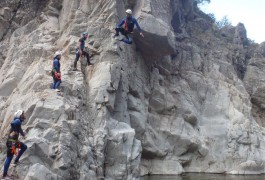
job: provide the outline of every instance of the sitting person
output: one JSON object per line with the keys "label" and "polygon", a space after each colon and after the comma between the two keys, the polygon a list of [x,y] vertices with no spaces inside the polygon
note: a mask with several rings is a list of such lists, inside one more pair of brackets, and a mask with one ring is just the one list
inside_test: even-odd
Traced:
{"label": "sitting person", "polygon": [[140,33],[140,34],[143,38],[144,36],[140,27],[137,21],[132,15],[132,10],[128,9],[126,11],[126,17],[123,19],[121,21],[117,26],[115,29],[116,33],[114,36],[114,38],[117,38],[119,36],[119,32],[127,38],[123,39],[120,40],[128,44],[132,44],[132,40],[131,39],[128,35],[128,34],[132,34],[134,30],[134,26],[135,24],[137,28]]}

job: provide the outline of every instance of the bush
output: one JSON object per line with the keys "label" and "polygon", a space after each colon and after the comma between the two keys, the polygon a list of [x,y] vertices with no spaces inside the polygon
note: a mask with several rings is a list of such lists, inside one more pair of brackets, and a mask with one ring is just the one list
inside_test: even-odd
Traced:
{"label": "bush", "polygon": [[197,4],[210,3],[211,0],[194,0]]}
{"label": "bush", "polygon": [[220,29],[224,27],[231,26],[232,26],[232,24],[230,20],[229,20],[227,16],[224,16],[221,20],[216,22],[217,27]]}

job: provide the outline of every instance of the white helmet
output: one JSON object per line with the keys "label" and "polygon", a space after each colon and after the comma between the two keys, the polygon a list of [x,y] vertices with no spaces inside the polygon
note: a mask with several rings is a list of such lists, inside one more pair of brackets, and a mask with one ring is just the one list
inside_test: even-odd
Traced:
{"label": "white helmet", "polygon": [[126,12],[127,13],[131,15],[132,15],[132,10],[131,9],[127,9]]}
{"label": "white helmet", "polygon": [[25,111],[21,110],[17,110],[14,115],[15,118],[20,118],[20,117],[23,113]]}
{"label": "white helmet", "polygon": [[60,51],[56,51],[54,55],[54,57],[57,57],[58,55],[62,56],[62,52]]}

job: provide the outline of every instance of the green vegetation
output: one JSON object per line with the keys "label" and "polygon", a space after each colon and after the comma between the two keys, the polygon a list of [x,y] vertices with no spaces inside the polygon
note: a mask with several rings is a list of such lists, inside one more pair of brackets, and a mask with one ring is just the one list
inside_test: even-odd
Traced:
{"label": "green vegetation", "polygon": [[[209,16],[219,29],[223,28],[224,27],[231,26],[232,24],[230,20],[229,20],[227,16],[225,16],[219,21],[217,21],[215,15],[212,13],[208,13],[210,14],[206,14]],[[201,7],[206,3],[210,3],[212,1],[210,0],[195,0],[193,1],[197,2],[198,6]]]}
{"label": "green vegetation", "polygon": [[210,2],[211,0],[196,0],[194,1],[198,3],[197,4],[211,3]]}
{"label": "green vegetation", "polygon": [[220,21],[216,21],[215,23],[219,29],[223,28],[224,27],[231,26],[232,24],[230,20],[229,20],[227,16],[224,16]]}

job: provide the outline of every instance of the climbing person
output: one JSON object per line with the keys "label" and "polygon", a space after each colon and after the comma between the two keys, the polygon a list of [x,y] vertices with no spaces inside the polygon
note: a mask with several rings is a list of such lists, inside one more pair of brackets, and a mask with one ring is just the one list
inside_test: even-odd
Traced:
{"label": "climbing person", "polygon": [[90,65],[94,65],[90,62],[89,53],[84,50],[85,48],[85,42],[88,37],[88,33],[87,32],[83,32],[82,35],[82,36],[79,40],[79,44],[77,48],[76,49],[76,55],[74,63],[74,69],[76,72],[77,68],[77,61],[79,60],[80,56],[85,56],[87,60],[87,64],[88,66]]}
{"label": "climbing person", "polygon": [[[14,165],[15,165],[19,164],[19,160],[22,154],[26,151],[27,147],[26,145],[18,140],[20,133],[25,139],[25,134],[22,129],[21,126],[22,123],[26,118],[24,114],[24,111],[20,110],[17,110],[14,115],[14,119],[11,123],[11,127],[6,144],[7,150],[7,156],[4,164],[3,177],[5,179],[7,179],[11,176],[8,176],[7,172],[14,155],[14,154],[17,155],[14,161]],[[19,149],[21,150],[17,153],[16,150]]]}
{"label": "climbing person", "polygon": [[140,36],[144,37],[144,36],[140,27],[137,21],[132,15],[132,11],[131,9],[127,9],[126,12],[126,17],[120,21],[116,28],[115,27],[116,34],[114,36],[115,39],[118,39],[119,33],[119,32],[127,38],[119,39],[119,40],[124,42],[128,44],[132,44],[132,39],[127,35],[132,34],[133,34],[134,29],[134,25],[136,25],[137,28],[140,33]]}
{"label": "climbing person", "polygon": [[52,87],[52,89],[55,89],[55,91],[60,92],[60,90],[58,88],[60,87],[61,81],[60,63],[60,60],[62,56],[62,52],[60,51],[56,51],[54,55],[53,65],[52,69],[52,73],[53,81],[54,81]]}

